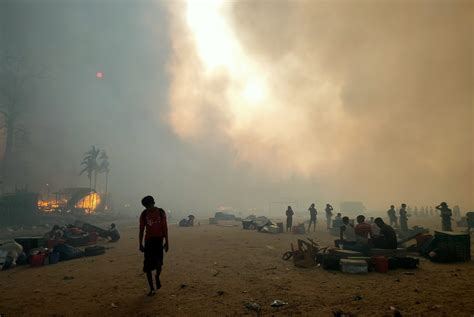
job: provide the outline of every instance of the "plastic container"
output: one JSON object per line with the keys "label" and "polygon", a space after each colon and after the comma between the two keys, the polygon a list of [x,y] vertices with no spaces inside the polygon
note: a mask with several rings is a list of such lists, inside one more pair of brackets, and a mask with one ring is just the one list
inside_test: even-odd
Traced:
{"label": "plastic container", "polygon": [[31,255],[30,258],[30,266],[32,267],[36,267],[43,266],[45,257],[44,253],[37,253],[39,254]]}
{"label": "plastic container", "polygon": [[454,256],[452,261],[471,261],[471,252],[470,248],[471,244],[470,238],[470,234],[457,232],[435,231],[435,241],[438,246],[441,244],[445,245],[448,249]]}
{"label": "plastic container", "polygon": [[59,252],[53,252],[49,254],[49,264],[57,264],[59,261],[60,256]]}
{"label": "plastic container", "polygon": [[373,264],[376,272],[383,273],[387,273],[389,269],[389,265],[388,258],[384,256],[373,256],[372,259]]}

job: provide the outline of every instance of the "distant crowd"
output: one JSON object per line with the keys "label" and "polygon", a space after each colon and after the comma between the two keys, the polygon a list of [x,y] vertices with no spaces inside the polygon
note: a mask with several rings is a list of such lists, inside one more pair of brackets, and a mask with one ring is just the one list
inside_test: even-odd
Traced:
{"label": "distant crowd", "polygon": [[[376,218],[372,217],[366,221],[366,217],[362,215],[357,216],[355,223],[346,216],[342,217],[341,213],[337,213],[333,219],[334,209],[328,202],[325,208],[324,213],[328,230],[332,228],[339,228],[339,239],[335,241],[336,246],[343,247],[347,249],[361,250],[370,247],[385,249],[397,249],[397,235],[394,228],[397,228],[401,234],[409,232],[408,223],[408,217],[411,216],[411,210],[405,203],[401,204],[398,214],[393,204],[387,212],[389,223],[388,225],[381,217]],[[443,202],[434,208],[439,212],[443,231],[452,231],[452,222],[453,212],[448,206],[446,202]],[[308,228],[310,232],[312,225],[315,232],[318,212],[313,202],[308,209],[310,218]],[[286,213],[286,228],[287,232],[292,230],[294,212],[291,206],[288,206]],[[416,217],[421,216],[434,216],[433,208],[422,207],[419,213],[416,206],[413,213]],[[454,206],[454,217],[460,217],[460,210],[458,206]]]}

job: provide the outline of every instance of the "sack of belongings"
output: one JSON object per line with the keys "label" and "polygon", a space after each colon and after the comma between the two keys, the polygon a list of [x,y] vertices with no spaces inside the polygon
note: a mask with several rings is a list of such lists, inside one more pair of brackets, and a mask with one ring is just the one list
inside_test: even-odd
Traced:
{"label": "sack of belongings", "polygon": [[54,247],[54,252],[56,252],[60,254],[60,261],[72,260],[73,259],[79,258],[83,256],[83,251],[75,247],[65,244],[60,244]]}

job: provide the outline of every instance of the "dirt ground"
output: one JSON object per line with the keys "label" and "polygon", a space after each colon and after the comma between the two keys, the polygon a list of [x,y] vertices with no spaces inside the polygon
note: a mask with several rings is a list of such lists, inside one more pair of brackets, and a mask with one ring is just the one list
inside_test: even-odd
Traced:
{"label": "dirt ground", "polygon": [[[415,275],[408,275],[401,269],[384,274],[351,275],[325,271],[321,268],[303,269],[294,267],[292,263],[281,259],[282,255],[297,238],[310,237],[320,242],[330,244],[333,239],[324,228],[324,223],[318,223],[317,232],[301,236],[286,234],[273,235],[243,230],[239,227],[226,227],[211,225],[202,225],[191,228],[180,228],[175,225],[170,225],[170,251],[166,255],[162,278],[163,287],[155,297],[147,297],[146,280],[142,271],[142,255],[138,250],[137,227],[135,223],[122,223],[120,227],[122,238],[118,243],[103,243],[109,248],[105,255],[79,259],[39,268],[20,267],[0,273],[0,315],[9,316],[168,316],[212,316],[257,315],[244,307],[247,302],[255,302],[261,305],[261,315],[294,316],[332,316],[333,311],[339,310],[359,316],[393,316],[390,306],[397,308],[403,316],[474,316],[474,266],[472,262],[456,264],[434,264],[422,258],[420,268],[412,271]],[[269,305],[275,298],[289,303],[281,308],[273,308]]]}

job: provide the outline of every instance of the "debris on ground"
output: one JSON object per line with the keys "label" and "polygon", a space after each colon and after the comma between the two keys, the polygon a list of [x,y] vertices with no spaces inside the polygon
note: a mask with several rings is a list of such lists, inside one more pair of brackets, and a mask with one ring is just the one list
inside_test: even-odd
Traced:
{"label": "debris on ground", "polygon": [[359,295],[357,295],[353,297],[354,302],[355,301],[359,301],[363,299],[363,297]]}
{"label": "debris on ground", "polygon": [[248,310],[257,311],[255,312],[260,312],[261,308],[261,307],[258,303],[252,302],[247,302],[245,305],[245,306]]}
{"label": "debris on ground", "polygon": [[345,312],[339,309],[339,310],[332,311],[334,317],[355,317],[356,315],[349,312]]}
{"label": "debris on ground", "polygon": [[281,300],[275,300],[269,305],[272,307],[280,307],[288,304],[288,303]]}

